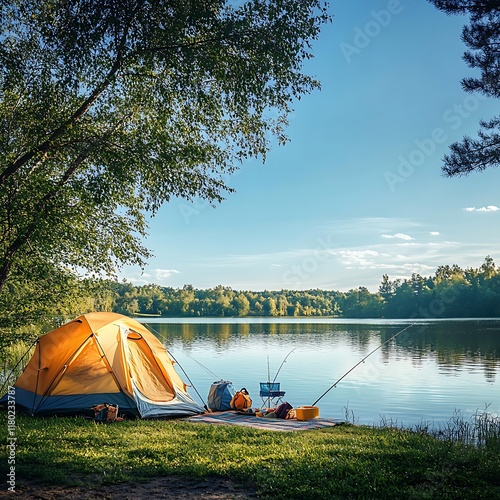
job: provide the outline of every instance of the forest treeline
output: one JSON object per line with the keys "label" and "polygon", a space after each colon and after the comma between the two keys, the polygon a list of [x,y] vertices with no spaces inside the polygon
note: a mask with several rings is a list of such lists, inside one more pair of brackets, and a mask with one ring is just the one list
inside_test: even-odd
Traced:
{"label": "forest treeline", "polygon": [[210,289],[197,289],[188,284],[181,288],[164,287],[154,284],[139,286],[126,282],[108,281],[104,282],[92,305],[94,310],[109,310],[128,315],[155,315],[167,317],[194,317],[211,316],[215,317],[276,316],[326,316],[350,318],[423,318],[468,317],[500,317],[500,271],[489,255],[480,267],[463,269],[456,265],[439,266],[433,276],[425,277],[415,273],[408,279],[391,280],[388,275],[384,275],[377,292],[371,292],[363,286],[346,292],[321,290],[240,291],[220,285]]}

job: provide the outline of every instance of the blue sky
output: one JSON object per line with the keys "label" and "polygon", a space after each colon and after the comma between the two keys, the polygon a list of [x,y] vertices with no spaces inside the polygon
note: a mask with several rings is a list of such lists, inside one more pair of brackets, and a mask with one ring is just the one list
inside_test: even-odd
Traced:
{"label": "blue sky", "polygon": [[314,46],[314,59],[307,64],[307,73],[322,81],[322,89],[296,102],[287,133],[291,140],[285,147],[274,147],[264,165],[258,160],[249,161],[227,181],[236,191],[214,209],[205,203],[173,200],[152,220],[146,245],[155,253],[144,270],[126,267],[119,276],[135,284],[156,283],[164,286],[210,288],[221,284],[239,290],[321,289],[346,290],[362,286],[376,292],[384,273],[392,279],[410,277],[413,272],[429,277],[439,265],[457,264],[463,267],[479,267],[488,254],[500,265],[500,201],[497,188],[500,172],[494,169],[463,178],[445,179],[441,173],[442,158],[451,143],[467,135],[475,136],[481,119],[487,119],[500,112],[500,102],[462,91],[460,79],[475,73],[461,60],[465,47],[459,37],[467,18],[446,16],[424,0],[380,0],[364,1],[340,0],[332,3],[333,24],[327,26]]}

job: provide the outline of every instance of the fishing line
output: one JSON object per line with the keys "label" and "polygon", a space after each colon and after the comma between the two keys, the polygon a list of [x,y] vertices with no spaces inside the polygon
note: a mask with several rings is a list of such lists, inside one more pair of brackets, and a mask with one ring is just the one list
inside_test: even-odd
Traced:
{"label": "fishing line", "polygon": [[220,377],[212,371],[207,367],[197,360],[191,356],[188,355],[188,354],[184,354],[198,364],[210,374],[215,378],[219,380],[222,380],[222,378]]}
{"label": "fishing line", "polygon": [[413,323],[408,326],[397,333],[381,344],[373,350],[357,363],[351,368],[331,386],[311,405],[314,406],[332,389],[351,372],[358,366],[362,363],[370,356],[379,349],[402,333],[415,325]]}
{"label": "fishing line", "polygon": [[143,324],[143,326],[154,333],[165,343],[167,339],[166,340],[166,336],[164,336],[157,330],[148,324]]}
{"label": "fishing line", "polygon": [[[184,354],[198,364],[210,374],[216,378],[217,379],[223,379],[220,377],[200,362],[188,354],[186,353]],[[161,333],[148,325],[148,329],[149,328],[155,333],[159,336],[161,337]],[[164,343],[166,340],[165,336],[163,337]]]}

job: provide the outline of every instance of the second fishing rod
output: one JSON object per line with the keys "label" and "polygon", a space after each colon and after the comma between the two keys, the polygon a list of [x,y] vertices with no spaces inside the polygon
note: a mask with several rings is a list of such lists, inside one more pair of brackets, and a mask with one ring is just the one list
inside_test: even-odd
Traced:
{"label": "second fishing rod", "polygon": [[336,387],[339,382],[341,381],[350,373],[361,364],[374,353],[388,343],[407,330],[414,326],[412,323],[392,336],[384,342],[382,343],[370,352],[352,367],[345,373],[333,384],[311,405],[314,406],[331,390]]}

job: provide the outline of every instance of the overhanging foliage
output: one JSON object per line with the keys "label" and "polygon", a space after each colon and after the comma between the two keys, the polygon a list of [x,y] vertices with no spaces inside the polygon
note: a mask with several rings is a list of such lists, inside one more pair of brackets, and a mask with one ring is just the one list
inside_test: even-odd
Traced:
{"label": "overhanging foliage", "polygon": [[311,57],[311,42],[318,37],[321,25],[329,20],[325,5],[318,0],[252,0],[236,4],[223,0],[68,0],[19,0],[0,4],[0,129],[3,140],[0,144],[0,290],[6,283],[12,270],[25,269],[28,256],[59,265],[112,274],[121,263],[142,265],[150,254],[141,241],[147,230],[145,214],[155,214],[161,204],[173,197],[201,198],[213,203],[221,201],[230,189],[222,176],[232,173],[244,158],[265,156],[273,136],[281,143],[286,141],[284,130],[294,100],[320,86],[316,80],[302,73],[304,62]]}

